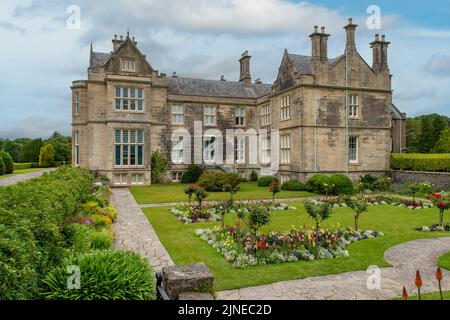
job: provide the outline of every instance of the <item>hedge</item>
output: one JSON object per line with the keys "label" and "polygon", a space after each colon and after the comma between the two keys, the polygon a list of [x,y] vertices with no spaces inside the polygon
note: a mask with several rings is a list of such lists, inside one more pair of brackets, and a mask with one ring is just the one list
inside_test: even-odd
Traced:
{"label": "hedge", "polygon": [[391,154],[391,169],[396,170],[426,171],[446,172],[450,172],[450,154]]}
{"label": "hedge", "polygon": [[276,182],[280,181],[275,177],[271,176],[261,176],[258,180],[258,186],[261,187],[268,187],[272,182]]}
{"label": "hedge", "polygon": [[281,188],[282,190],[295,191],[308,191],[306,184],[295,180],[291,180],[282,184]]}
{"label": "hedge", "polygon": [[31,168],[32,163],[14,163],[14,170],[18,170],[27,169]]}
{"label": "hedge", "polygon": [[199,177],[198,184],[208,192],[221,192],[226,184],[231,185],[234,189],[241,182],[241,178],[239,174],[235,173],[229,173],[210,171],[206,171]]}

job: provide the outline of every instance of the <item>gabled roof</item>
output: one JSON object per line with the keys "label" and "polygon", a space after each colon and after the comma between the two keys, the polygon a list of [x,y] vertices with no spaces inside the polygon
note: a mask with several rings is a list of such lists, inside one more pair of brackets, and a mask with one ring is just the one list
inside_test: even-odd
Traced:
{"label": "gabled roof", "polygon": [[297,72],[300,74],[310,74],[311,72],[310,66],[311,64],[311,56],[300,55],[294,54],[289,54],[288,52],[288,56]]}
{"label": "gabled roof", "polygon": [[90,68],[95,68],[102,67],[107,60],[109,59],[110,55],[109,53],[96,52],[92,52],[92,54]]}
{"label": "gabled roof", "polygon": [[205,96],[218,97],[241,98],[258,98],[268,94],[271,92],[271,85],[267,84],[253,84],[250,86],[245,86],[243,83],[230,81],[212,80],[197,79],[187,78],[173,77],[168,79],[168,91],[172,94],[192,96]]}
{"label": "gabled roof", "polygon": [[394,104],[391,104],[391,108],[392,118],[395,120],[402,120],[406,119],[405,113],[404,115]]}

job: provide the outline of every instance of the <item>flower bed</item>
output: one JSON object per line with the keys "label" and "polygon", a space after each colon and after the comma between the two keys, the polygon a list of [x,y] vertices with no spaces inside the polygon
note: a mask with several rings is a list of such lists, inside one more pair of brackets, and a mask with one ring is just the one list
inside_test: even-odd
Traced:
{"label": "flower bed", "polygon": [[[366,201],[369,206],[384,205],[391,205],[411,209],[423,209],[432,208],[434,205],[432,201],[428,200],[413,200],[412,198],[393,195],[387,194],[375,194],[373,195],[367,195],[357,196],[356,198],[360,200]],[[343,197],[328,197],[326,201],[332,203],[334,207],[347,207]],[[315,201],[318,203],[321,201]]]}
{"label": "flower bed", "polygon": [[450,225],[448,224],[443,225],[445,226],[439,226],[438,224],[434,224],[434,225],[427,227],[429,226],[423,226],[423,227],[419,229],[419,231],[426,232],[449,231],[450,231]]}
{"label": "flower bed", "polygon": [[[222,202],[205,202],[200,206],[195,203],[182,203],[171,209],[170,211],[180,219],[184,223],[211,222],[220,221],[221,217],[220,213],[223,209],[225,204]],[[230,209],[228,213],[246,214],[249,207],[256,205],[267,208],[270,211],[282,211],[292,209],[296,209],[294,208],[282,203],[257,200],[251,200],[247,201],[238,201],[234,202],[232,209]]]}
{"label": "flower bed", "polygon": [[212,229],[199,229],[195,231],[199,237],[207,242],[230,263],[237,268],[243,268],[258,265],[306,260],[325,259],[348,256],[348,252],[346,248],[350,243],[361,240],[378,237],[383,235],[382,233],[370,230],[364,231],[354,231],[342,228],[334,232],[320,229],[318,233],[314,230],[311,231],[294,229],[287,233],[281,233],[273,232],[266,234],[260,234],[256,237],[248,232],[239,223],[234,227],[227,226],[224,231],[219,225]]}

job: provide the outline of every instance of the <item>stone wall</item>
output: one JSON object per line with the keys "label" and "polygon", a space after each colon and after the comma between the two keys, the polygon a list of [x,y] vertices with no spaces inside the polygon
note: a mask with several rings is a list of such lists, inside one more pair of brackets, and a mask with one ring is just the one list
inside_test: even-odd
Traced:
{"label": "stone wall", "polygon": [[438,187],[448,189],[450,185],[450,173],[438,172],[429,172],[409,171],[393,170],[389,172],[393,182],[399,184],[417,182],[430,182],[434,185]]}

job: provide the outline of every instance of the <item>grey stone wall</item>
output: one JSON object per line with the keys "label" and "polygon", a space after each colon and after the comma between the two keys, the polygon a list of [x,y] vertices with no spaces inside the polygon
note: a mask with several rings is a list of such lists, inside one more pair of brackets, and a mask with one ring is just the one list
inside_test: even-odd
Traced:
{"label": "grey stone wall", "polygon": [[434,185],[441,188],[448,189],[450,185],[450,173],[438,172],[429,172],[409,171],[393,170],[389,172],[394,183],[403,184],[403,183],[424,182],[430,182]]}

